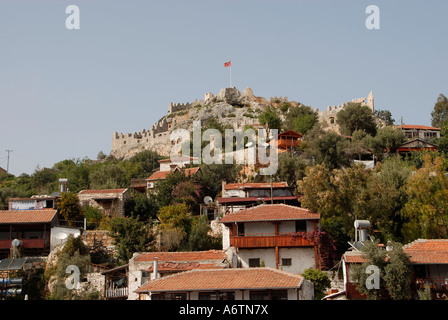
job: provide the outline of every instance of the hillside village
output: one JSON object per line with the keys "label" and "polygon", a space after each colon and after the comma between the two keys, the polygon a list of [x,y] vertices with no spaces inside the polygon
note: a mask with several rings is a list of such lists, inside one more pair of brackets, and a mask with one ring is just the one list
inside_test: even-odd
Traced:
{"label": "hillside village", "polygon": [[[66,159],[49,168],[39,168],[34,174],[15,177],[0,168],[0,245],[1,299],[12,300],[277,300],[340,300],[379,299],[406,300],[443,300],[448,298],[448,167],[447,118],[448,102],[441,94],[432,112],[433,125],[395,123],[389,111],[375,108],[373,93],[320,110],[285,97],[256,97],[251,89],[223,88],[218,94],[206,93],[203,99],[185,103],[169,103],[167,114],[148,130],[125,134],[114,132],[110,154],[99,153],[97,159]],[[202,132],[211,129],[224,133],[226,129],[243,130],[250,128],[265,138],[266,153],[275,153],[278,164],[276,173],[262,175],[263,162],[243,163],[207,164],[198,160],[193,153],[172,155],[171,151],[175,143],[170,134],[177,129],[193,130],[194,121],[200,121]],[[377,268],[381,281],[372,281],[365,272],[372,264]],[[216,152],[204,143],[200,149]],[[274,128],[279,134],[269,136]]]}

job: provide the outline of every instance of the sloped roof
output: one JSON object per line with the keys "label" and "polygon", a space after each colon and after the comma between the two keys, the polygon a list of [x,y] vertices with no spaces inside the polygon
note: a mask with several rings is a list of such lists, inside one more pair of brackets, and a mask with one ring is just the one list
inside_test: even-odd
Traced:
{"label": "sloped roof", "polygon": [[320,214],[312,212],[307,209],[299,207],[289,205],[281,204],[262,204],[264,205],[255,206],[248,209],[229,214],[222,218],[220,222],[224,223],[239,222],[272,221],[279,221],[314,219],[320,219]]}
{"label": "sloped roof", "polygon": [[[161,180],[166,179],[167,175],[175,171],[155,171],[149,178],[145,179],[149,181],[156,180]],[[196,174],[200,169],[200,167],[196,167],[192,168],[178,169],[179,170],[184,170],[186,176],[190,176]]]}
{"label": "sloped roof", "polygon": [[[254,189],[264,189],[271,188],[271,183],[230,183],[225,185],[225,190],[235,190]],[[273,182],[272,185],[273,188],[290,188],[287,183],[288,182]]]}
{"label": "sloped roof", "polygon": [[403,247],[403,251],[410,256],[411,263],[416,264],[448,264],[448,239],[418,239],[404,246]]}
{"label": "sloped roof", "polygon": [[56,216],[57,210],[47,209],[40,210],[15,210],[17,211],[4,210],[0,211],[0,224],[11,224],[34,223],[50,223]]}
{"label": "sloped roof", "polygon": [[150,281],[134,292],[139,293],[173,291],[199,291],[222,290],[271,289],[277,289],[300,288],[304,279],[301,275],[294,274],[271,268],[229,268],[227,269],[201,270],[196,270],[188,271]]}
{"label": "sloped roof", "polygon": [[412,129],[429,130],[439,130],[440,132],[440,128],[433,127],[424,125],[415,125],[403,124],[402,127],[404,129]]}
{"label": "sloped roof", "polygon": [[[213,263],[186,262],[167,262],[165,263],[159,263],[158,266],[158,272],[178,272],[197,269],[216,269],[220,267]],[[147,271],[153,272],[154,266],[155,265],[151,265]],[[221,268],[225,268],[224,264]]]}
{"label": "sloped roof", "polygon": [[82,190],[78,193],[81,194],[97,194],[114,193],[122,193],[126,191],[128,189],[124,188],[122,189],[108,189],[90,190]]}
{"label": "sloped roof", "polygon": [[208,251],[202,251],[180,252],[146,252],[142,253],[135,258],[135,261],[153,261],[156,257],[160,263],[166,261],[174,262],[172,261],[181,262],[179,261],[188,262],[206,260],[217,260],[222,261],[228,258],[224,251],[218,250],[210,250]]}

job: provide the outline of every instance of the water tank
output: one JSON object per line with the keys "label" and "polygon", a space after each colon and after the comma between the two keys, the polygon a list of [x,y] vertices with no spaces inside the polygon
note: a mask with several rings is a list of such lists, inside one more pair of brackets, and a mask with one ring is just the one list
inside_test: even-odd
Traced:
{"label": "water tank", "polygon": [[370,227],[370,222],[367,220],[355,220],[354,225],[354,226],[356,230],[365,229],[369,229]]}

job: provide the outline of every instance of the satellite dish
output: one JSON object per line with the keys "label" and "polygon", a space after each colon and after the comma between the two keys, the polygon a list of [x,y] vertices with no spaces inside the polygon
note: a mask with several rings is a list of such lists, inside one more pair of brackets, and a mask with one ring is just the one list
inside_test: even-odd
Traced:
{"label": "satellite dish", "polygon": [[56,234],[56,238],[60,240],[63,240],[67,238],[68,236],[67,234],[63,232],[60,232]]}
{"label": "satellite dish", "polygon": [[14,247],[18,247],[23,245],[22,241],[18,239],[14,239],[13,241],[12,239],[11,246]]}
{"label": "satellite dish", "polygon": [[251,147],[253,144],[253,142],[249,142],[244,146],[249,147]]}
{"label": "satellite dish", "polygon": [[208,205],[208,204],[213,202],[213,200],[210,196],[206,196],[204,199],[204,203]]}

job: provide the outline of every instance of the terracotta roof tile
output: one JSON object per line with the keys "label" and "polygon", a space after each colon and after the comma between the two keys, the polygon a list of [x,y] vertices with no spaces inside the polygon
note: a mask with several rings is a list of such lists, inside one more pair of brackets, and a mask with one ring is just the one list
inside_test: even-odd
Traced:
{"label": "terracotta roof tile", "polygon": [[418,239],[404,246],[403,247],[403,251],[410,256],[411,263],[416,264],[448,264],[448,239]]}
{"label": "terracotta roof tile", "polygon": [[[145,179],[149,181],[154,180],[161,180],[166,179],[167,175],[175,171],[155,171],[149,178]],[[183,169],[185,173],[186,176],[188,176],[196,174],[199,170],[201,168],[197,167],[193,167],[195,168],[187,168]]]}
{"label": "terracotta roof tile", "polygon": [[[161,272],[177,271],[177,272],[190,270],[201,269],[214,269],[221,268],[215,264],[211,263],[188,262],[167,262],[165,263],[159,263],[158,266],[158,271]],[[153,265],[146,271],[148,271],[152,272],[154,268],[153,269],[154,265]],[[225,266],[220,267],[225,269]]]}
{"label": "terracotta roof tile", "polygon": [[440,128],[433,127],[424,125],[415,125],[403,124],[402,127],[404,129],[415,129],[432,130],[440,130]]}
{"label": "terracotta roof tile", "polygon": [[307,209],[299,207],[282,204],[263,204],[263,205],[252,207],[248,209],[229,214],[222,218],[219,222],[225,223],[238,222],[261,221],[301,220],[308,219],[320,219],[320,215],[316,213],[312,212]]}
{"label": "terracotta roof tile", "polygon": [[0,211],[0,224],[9,224],[32,223],[49,223],[56,217],[57,210],[46,209],[44,210],[23,210],[9,211],[11,210]]}
{"label": "terracotta roof tile", "polygon": [[113,193],[122,193],[128,189],[125,188],[123,189],[109,189],[91,190],[82,190],[78,193],[81,194],[96,194]]}
{"label": "terracotta roof tile", "polygon": [[174,262],[172,261],[181,262],[179,261],[188,262],[206,260],[218,260],[222,261],[228,258],[224,251],[216,250],[208,250],[210,251],[174,252],[146,252],[142,253],[135,258],[135,261],[153,261],[157,256],[159,263],[166,262]]}
{"label": "terracotta roof tile", "polygon": [[270,268],[230,268],[226,269],[202,270],[195,270],[178,273],[173,275],[156,279],[145,284],[134,292],[138,293],[172,291],[219,290],[256,289],[264,289],[299,288],[304,280],[302,276]]}
{"label": "terracotta roof tile", "polygon": [[[251,189],[262,189],[271,188],[271,183],[230,183],[225,185],[225,190],[235,190],[240,189],[238,190]],[[287,182],[276,182],[272,183],[272,188],[289,188]]]}

